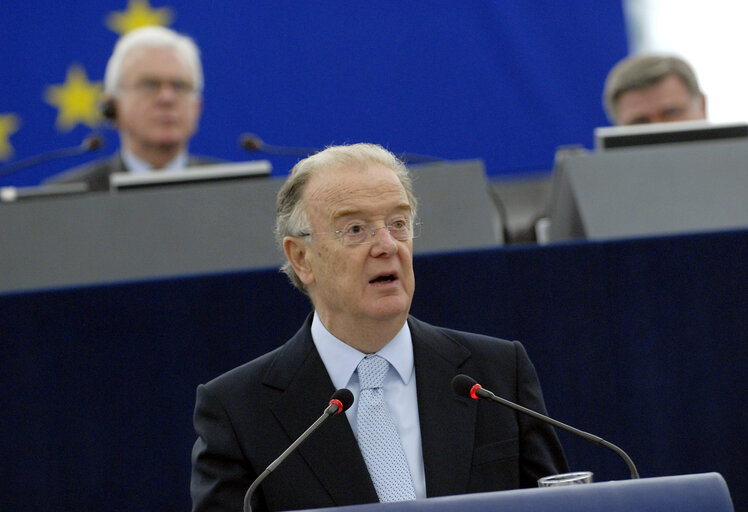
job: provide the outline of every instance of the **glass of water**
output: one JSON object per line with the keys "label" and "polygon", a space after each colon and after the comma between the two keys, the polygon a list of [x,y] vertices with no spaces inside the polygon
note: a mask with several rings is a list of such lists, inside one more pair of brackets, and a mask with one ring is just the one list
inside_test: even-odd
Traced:
{"label": "glass of water", "polygon": [[538,479],[538,487],[546,487],[567,485],[586,484],[593,482],[593,473],[589,471],[582,471],[578,472],[574,472],[548,476]]}

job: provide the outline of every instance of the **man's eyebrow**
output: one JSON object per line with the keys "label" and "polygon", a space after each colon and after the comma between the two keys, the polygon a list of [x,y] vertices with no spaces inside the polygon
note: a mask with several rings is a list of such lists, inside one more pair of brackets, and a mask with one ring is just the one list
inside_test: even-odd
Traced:
{"label": "man's eyebrow", "polygon": [[359,216],[363,215],[363,211],[361,209],[353,208],[344,208],[333,213],[332,219],[337,219],[347,217]]}
{"label": "man's eyebrow", "polygon": [[[344,208],[333,213],[332,217],[334,221],[341,218],[350,217],[362,217],[367,215],[365,211],[359,208]],[[410,213],[412,209],[411,205],[407,203],[401,203],[392,209],[388,214],[394,212],[406,212]]]}

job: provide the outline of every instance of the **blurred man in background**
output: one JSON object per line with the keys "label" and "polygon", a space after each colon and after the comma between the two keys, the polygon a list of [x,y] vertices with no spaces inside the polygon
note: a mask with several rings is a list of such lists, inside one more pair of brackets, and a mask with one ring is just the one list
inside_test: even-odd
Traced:
{"label": "blurred man in background", "polygon": [[198,48],[192,39],[163,27],[152,26],[137,29],[123,36],[117,43],[106,67],[102,112],[116,127],[120,136],[121,150],[114,156],[73,169],[51,178],[47,183],[86,182],[90,190],[105,190],[109,188],[109,176],[116,172],[138,173],[182,169],[188,166],[210,163],[216,160],[191,156],[188,152],[189,141],[196,132],[202,108],[203,74]]}
{"label": "blurred man in background", "polygon": [[706,120],[706,100],[691,66],[681,58],[665,55],[638,55],[625,58],[615,65],[609,73],[604,86],[604,106],[609,119],[614,125],[626,125],[696,120]]}

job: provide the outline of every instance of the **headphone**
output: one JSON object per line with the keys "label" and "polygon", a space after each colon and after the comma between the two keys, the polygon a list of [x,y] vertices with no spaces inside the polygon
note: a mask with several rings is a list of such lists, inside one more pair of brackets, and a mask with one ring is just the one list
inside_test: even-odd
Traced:
{"label": "headphone", "polygon": [[116,116],[117,114],[116,109],[116,105],[115,100],[111,98],[102,102],[100,106],[100,110],[103,117],[107,120],[112,122],[116,121]]}

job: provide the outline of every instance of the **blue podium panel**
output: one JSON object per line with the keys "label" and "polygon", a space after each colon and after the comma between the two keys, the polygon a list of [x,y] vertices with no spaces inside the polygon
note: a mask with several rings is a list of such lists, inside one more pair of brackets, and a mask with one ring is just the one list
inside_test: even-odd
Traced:
{"label": "blue podium panel", "polygon": [[494,512],[513,511],[534,512],[669,512],[734,512],[733,506],[726,483],[719,473],[704,473],[698,474],[595,483],[587,485],[575,485],[451,496],[406,502],[369,504],[315,510],[335,512],[463,512]]}
{"label": "blue podium panel", "polygon": [[[742,391],[748,387],[748,230],[685,236],[503,248],[415,256],[417,287],[413,303],[413,315],[434,324],[522,341],[538,371],[550,415],[624,447],[645,477],[719,472],[728,484],[735,510],[748,511],[748,476],[745,453],[748,437]],[[305,295],[295,292],[275,268],[11,293],[0,292],[0,377],[5,415],[0,425],[0,460],[4,462],[0,488],[0,510],[154,510],[172,512],[189,510],[190,454],[195,438],[192,420],[197,385],[273,349],[294,334],[311,308]],[[626,480],[626,467],[614,453],[564,432],[558,432],[571,467],[593,471],[598,482]],[[12,271],[0,252],[1,273]]]}

